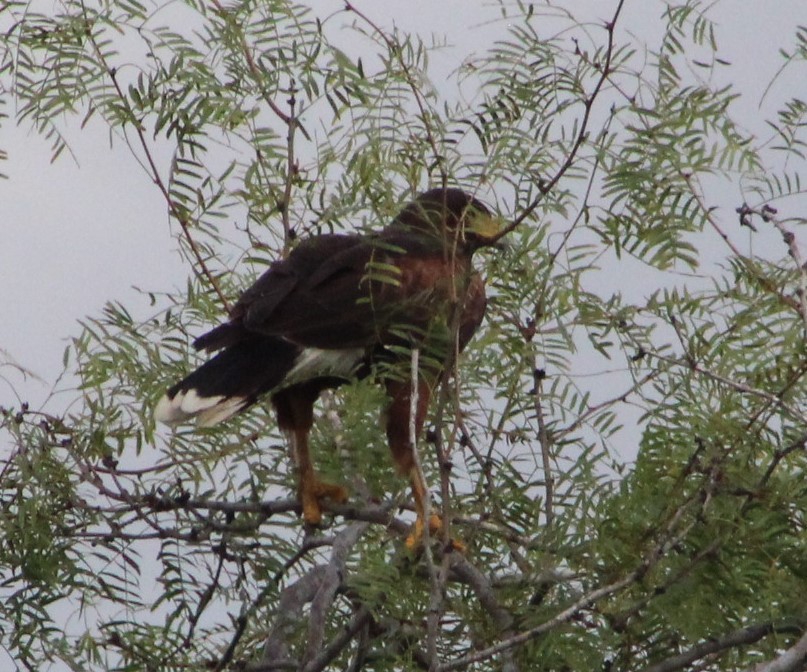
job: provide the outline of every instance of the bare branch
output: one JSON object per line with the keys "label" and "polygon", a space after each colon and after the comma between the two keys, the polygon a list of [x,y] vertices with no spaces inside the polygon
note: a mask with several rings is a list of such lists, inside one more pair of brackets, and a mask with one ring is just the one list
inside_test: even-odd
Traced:
{"label": "bare branch", "polygon": [[325,668],[366,625],[371,621],[372,614],[368,606],[362,605],[358,609],[350,623],[327,645],[322,650],[319,654],[305,665],[302,672],[319,672]]}
{"label": "bare branch", "polygon": [[761,215],[765,221],[771,221],[780,233],[788,247],[789,254],[795,263],[797,269],[799,286],[798,293],[798,302],[800,311],[806,334],[807,332],[807,268],[803,259],[794,233],[785,227],[786,226],[775,217],[775,211],[769,206],[764,206]]}
{"label": "bare branch", "polygon": [[328,614],[338,590],[345,580],[347,559],[350,551],[367,528],[368,523],[354,523],[349,526],[334,539],[333,548],[330,561],[326,568],[321,581],[311,603],[307,636],[307,643],[303,659],[305,665],[316,659],[321,652],[327,618]]}
{"label": "bare branch", "polygon": [[622,591],[643,579],[653,566],[688,535],[695,523],[691,522],[675,533],[686,511],[696,504],[700,504],[701,511],[705,510],[711,500],[710,492],[714,485],[715,473],[710,475],[704,498],[698,493],[684,503],[672,514],[659,535],[659,541],[649,550],[636,568],[623,578],[610,584],[592,590],[580,597],[571,605],[543,623],[505,639],[492,646],[439,666],[436,672],[446,672],[450,670],[462,669],[471,664],[489,659],[521,645],[572,620],[581,612],[605,598]]}
{"label": "bare branch", "polygon": [[803,672],[807,663],[807,632],[805,632],[795,645],[777,657],[770,661],[758,664],[748,668],[746,672]]}
{"label": "bare branch", "polygon": [[538,368],[536,359],[534,373],[534,408],[538,425],[538,436],[541,452],[544,475],[545,499],[544,508],[546,519],[546,527],[551,529],[554,518],[553,508],[554,504],[554,479],[552,474],[550,438],[546,423],[542,405],[542,386],[545,375],[544,371]]}
{"label": "bare branch", "polygon": [[425,101],[414,76],[408,64],[403,60],[402,51],[399,45],[395,42],[374,22],[351,2],[345,2],[345,10],[356,14],[372,28],[386,44],[391,56],[397,60],[405,75],[406,80],[417,104],[428,142],[433,152],[435,164],[439,167],[441,178],[441,187],[446,188],[448,181],[448,175],[446,171],[444,158],[439,149],[437,141],[428,116]]}
{"label": "bare branch", "polygon": [[734,255],[737,260],[741,262],[744,268],[765,291],[776,296],[781,303],[798,312],[802,315],[802,305],[804,301],[799,302],[784,294],[768,279],[755,261],[742,253],[739,249],[731,240],[714,215],[714,208],[708,206],[704,198],[700,184],[695,176],[685,173],[684,177],[690,190],[710,225],[724,241]]}
{"label": "bare branch", "polygon": [[[480,603],[483,609],[492,619],[503,640],[513,636],[512,628],[514,621],[512,614],[501,606],[496,598],[491,582],[473,565],[462,554],[454,553],[451,558],[451,568],[455,575],[470,586]],[[513,656],[512,651],[508,650],[503,655],[504,659],[502,667],[503,672],[518,672],[518,667]]]}
{"label": "bare branch", "polygon": [[604,598],[623,590],[637,581],[646,573],[646,568],[642,566],[622,579],[597,589],[590,591],[554,617],[535,627],[503,640],[492,646],[454,660],[439,666],[437,672],[462,669],[474,663],[489,659],[527,642],[569,621],[584,609]]}
{"label": "bare branch", "polygon": [[574,164],[578,153],[588,136],[588,127],[593,106],[605,83],[611,75],[611,64],[614,52],[614,31],[623,7],[625,0],[620,0],[610,22],[605,23],[605,28],[607,32],[607,44],[604,64],[601,70],[601,74],[589,96],[583,101],[584,109],[582,118],[572,147],[564,162],[550,179],[539,186],[539,194],[521,213],[512,223],[503,229],[499,236],[503,237],[515,229],[535,211],[544,198],[557,184]]}
{"label": "bare branch", "polygon": [[199,247],[193,237],[190,230],[192,223],[183,213],[173,200],[165,183],[160,174],[153,157],[142,126],[131,107],[116,76],[116,69],[108,64],[91,30],[87,30],[87,35],[92,45],[94,53],[107,72],[120,102],[126,109],[147,162],[151,179],[162,194],[170,213],[180,225],[184,237],[199,268],[202,275],[214,290],[225,310],[230,312],[230,305],[215,276],[208,267]]}
{"label": "bare branch", "polygon": [[677,655],[645,668],[644,672],[672,672],[689,667],[692,663],[707,656],[747,644],[753,643],[773,633],[793,630],[792,626],[784,626],[778,627],[771,623],[765,623],[746,627],[716,639],[701,643]]}
{"label": "bare branch", "polygon": [[304,605],[314,599],[322,584],[325,579],[328,569],[327,565],[317,565],[310,570],[294,583],[284,589],[279,596],[276,622],[269,635],[264,648],[263,661],[285,660],[289,658],[289,651],[288,640],[297,624],[301,618]]}

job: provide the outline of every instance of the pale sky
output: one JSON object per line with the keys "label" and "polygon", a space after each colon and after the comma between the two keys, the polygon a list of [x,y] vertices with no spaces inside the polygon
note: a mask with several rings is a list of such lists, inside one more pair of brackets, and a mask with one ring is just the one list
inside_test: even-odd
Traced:
{"label": "pale sky", "polygon": [[[0,146],[10,157],[0,168],[10,179],[0,181],[0,222],[0,406],[18,406],[14,388],[36,409],[47,398],[62,369],[62,355],[69,337],[80,334],[79,320],[88,315],[98,315],[106,301],[119,300],[140,319],[151,313],[146,301],[132,286],[159,292],[183,287],[190,270],[182,261],[171,233],[164,199],[119,139],[111,149],[108,134],[98,123],[80,132],[77,120],[67,120],[72,156],[66,152],[51,165],[49,145],[26,126],[18,128],[6,120],[0,128]],[[726,0],[716,5],[712,17],[719,22],[720,55],[734,65],[727,71],[743,96],[735,111],[742,126],[764,137],[767,132],[756,104],[781,62],[777,54],[779,46],[791,46],[795,25],[807,23],[806,0]],[[472,0],[354,0],[359,7],[382,26],[396,25],[404,31],[422,31],[425,25],[453,46],[432,55],[433,81],[442,82],[472,52],[482,53],[506,29],[496,4]],[[662,1],[654,0],[627,0],[620,29],[655,43],[651,36],[660,34]],[[597,20],[609,18],[616,3],[612,0],[571,0],[555,4]],[[768,98],[772,103],[784,98],[782,87],[801,87],[790,94],[807,98],[807,73],[780,80]],[[733,209],[742,198],[737,190],[711,195],[726,223],[734,219]],[[310,0],[321,18],[344,4],[339,0]],[[25,379],[6,363],[8,356],[43,380]],[[164,168],[170,161],[170,151],[157,156]],[[774,247],[781,243],[772,234],[766,238]],[[12,664],[0,654],[0,669]],[[344,15],[337,20],[349,23],[352,17]],[[806,245],[807,234],[796,232]],[[57,408],[71,397],[55,401]]]}

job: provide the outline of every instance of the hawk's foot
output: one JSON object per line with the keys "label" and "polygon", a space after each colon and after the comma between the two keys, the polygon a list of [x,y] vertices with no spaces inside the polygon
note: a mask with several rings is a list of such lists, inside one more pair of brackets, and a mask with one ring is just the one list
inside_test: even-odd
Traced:
{"label": "hawk's foot", "polygon": [[320,526],[322,517],[321,501],[327,499],[339,503],[345,503],[348,499],[348,490],[341,486],[325,482],[313,478],[304,480],[300,485],[299,494],[303,511],[303,518],[306,524],[312,526]]}
{"label": "hawk's foot", "polygon": [[[408,549],[413,552],[418,550],[422,547],[424,528],[424,522],[422,517],[418,516],[416,520],[412,531],[407,538],[405,542]],[[431,514],[429,521],[429,534],[432,539],[436,538],[442,533],[442,520],[437,514]],[[449,540],[450,549],[464,554],[467,550],[466,545],[462,542],[453,538]]]}

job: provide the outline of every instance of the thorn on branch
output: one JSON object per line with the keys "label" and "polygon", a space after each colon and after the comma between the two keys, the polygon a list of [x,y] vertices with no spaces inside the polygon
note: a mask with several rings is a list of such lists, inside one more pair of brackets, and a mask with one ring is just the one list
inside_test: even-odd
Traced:
{"label": "thorn on branch", "polygon": [[740,207],[736,208],[736,211],[739,216],[740,226],[749,228],[756,233],[757,230],[751,220],[752,215],[755,214],[753,209],[750,208],[747,204],[743,203]]}
{"label": "thorn on branch", "polygon": [[520,326],[519,329],[523,337],[526,342],[531,342],[533,339],[536,332],[536,323],[534,319],[531,318],[526,321],[526,326]]}
{"label": "thorn on branch", "polygon": [[644,358],[647,354],[643,347],[640,346],[636,354],[631,357],[630,360],[632,362],[637,362]]}
{"label": "thorn on branch", "polygon": [[104,455],[101,461],[103,465],[111,471],[115,472],[119,463],[117,459],[116,459],[110,454],[106,454],[108,455]]}

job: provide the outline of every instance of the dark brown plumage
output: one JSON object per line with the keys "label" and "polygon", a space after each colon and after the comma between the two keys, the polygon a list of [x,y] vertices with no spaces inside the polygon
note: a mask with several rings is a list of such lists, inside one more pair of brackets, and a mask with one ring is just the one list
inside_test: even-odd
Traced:
{"label": "dark brown plumage", "polygon": [[386,229],[371,235],[330,234],[311,238],[298,244],[286,259],[276,261],[239,299],[226,322],[195,340],[195,348],[219,354],[168,390],[155,409],[155,418],[172,425],[193,418],[203,425],[213,425],[249,407],[263,395],[270,393],[280,428],[289,434],[299,470],[299,492],[306,522],[316,524],[321,520],[320,499],[346,500],[345,489],[317,480],[308,450],[308,435],[313,423],[313,406],[322,390],[337,387],[349,379],[373,374],[384,384],[391,399],[387,414],[386,434],[397,466],[411,478],[418,518],[408,545],[418,545],[423,528],[425,486],[414,467],[409,424],[411,389],[406,352],[413,347],[422,351],[415,430],[421,432],[431,394],[456,346],[462,351],[483,319],[486,300],[483,278],[470,265],[475,250],[496,241],[497,223],[483,204],[458,189],[433,189],[406,206]]}

